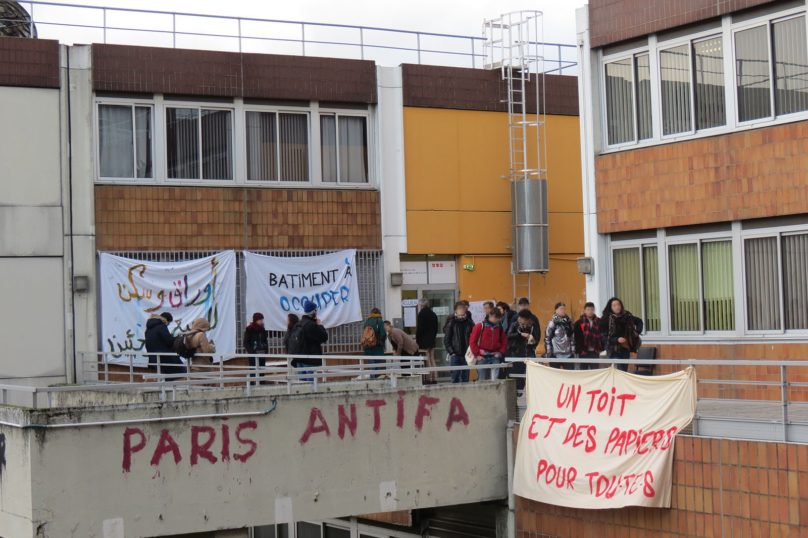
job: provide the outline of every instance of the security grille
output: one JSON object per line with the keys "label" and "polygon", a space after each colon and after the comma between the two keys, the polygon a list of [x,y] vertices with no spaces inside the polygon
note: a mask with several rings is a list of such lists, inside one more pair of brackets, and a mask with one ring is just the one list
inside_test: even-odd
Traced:
{"label": "security grille", "polygon": [[[372,309],[377,307],[384,311],[384,295],[381,259],[382,250],[358,250],[356,256],[357,281],[359,288],[360,301],[363,317],[367,317]],[[362,321],[328,329],[329,339],[324,352],[342,354],[360,352],[362,348],[360,343],[362,335]],[[236,252],[236,303],[237,349],[240,353],[243,349],[242,340],[244,329],[253,313],[245,311],[246,297],[246,276],[243,252]],[[188,261],[213,255],[221,251],[113,251],[107,253],[140,261],[167,262]],[[251,253],[283,257],[298,257],[315,256],[337,252],[337,250],[256,250]],[[283,332],[270,332],[270,353],[283,353]],[[99,335],[101,316],[99,316]]]}

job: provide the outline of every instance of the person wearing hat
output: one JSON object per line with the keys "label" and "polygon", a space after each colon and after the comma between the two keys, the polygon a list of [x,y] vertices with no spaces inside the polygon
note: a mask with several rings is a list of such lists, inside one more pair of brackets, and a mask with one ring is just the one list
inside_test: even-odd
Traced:
{"label": "person wearing hat", "polygon": [[[555,312],[553,317],[548,324],[545,333],[545,344],[546,354],[548,358],[571,358],[576,352],[575,344],[573,336],[573,324],[572,319],[566,314],[566,305],[562,302],[555,304]],[[556,368],[561,368],[563,364],[559,363],[550,362],[550,366]],[[564,369],[574,369],[572,365],[568,364]]]}
{"label": "person wearing hat", "polygon": [[187,368],[174,351],[174,338],[167,326],[173,321],[173,317],[168,311],[158,315],[153,313],[146,322],[145,345],[147,353],[160,353],[149,356],[149,368],[157,371],[157,364],[160,364],[159,374],[187,374]]}
{"label": "person wearing hat", "polygon": [[[262,313],[257,312],[252,315],[252,322],[246,327],[243,339],[243,345],[246,353],[258,355],[267,355],[269,350],[268,341],[268,332],[264,326],[264,317]],[[262,368],[266,366],[266,357],[249,357],[249,365],[252,369],[258,366]],[[249,377],[255,377],[255,373],[251,373]]]}
{"label": "person wearing hat", "polygon": [[[311,301],[304,301],[303,306],[304,314],[300,320],[290,332],[288,350],[291,355],[306,355],[312,357],[323,356],[322,345],[328,341],[328,334],[317,314],[317,304]],[[292,359],[292,365],[297,368],[310,369],[322,366],[322,359],[307,358],[305,359]],[[302,381],[309,381],[313,379],[309,378]]]}

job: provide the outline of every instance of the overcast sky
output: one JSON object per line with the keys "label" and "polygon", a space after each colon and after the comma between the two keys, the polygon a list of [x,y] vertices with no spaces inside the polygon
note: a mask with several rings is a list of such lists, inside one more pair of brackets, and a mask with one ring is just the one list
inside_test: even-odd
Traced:
{"label": "overcast sky", "polygon": [[[392,2],[388,0],[167,0],[60,0],[65,3],[162,11],[169,11],[268,19],[379,27],[446,34],[482,36],[482,21],[512,11],[523,9],[539,10],[544,13],[544,42],[575,44],[575,10],[585,4],[585,0],[410,0],[406,2]],[[58,37],[65,43],[85,43],[101,41],[91,31],[40,25],[39,30],[41,37]],[[78,18],[75,13],[66,13],[54,7],[34,6],[35,21],[45,17],[51,21],[99,24],[101,19],[84,11]],[[111,13],[106,21],[108,26],[136,24],[131,16],[116,20]],[[143,44],[166,45],[156,39]],[[203,44],[183,45],[195,48],[209,48]],[[216,29],[200,27],[198,31],[210,32]],[[108,37],[111,42],[120,42],[119,37]],[[186,26],[183,31],[197,31]],[[59,36],[52,35],[58,30]]]}

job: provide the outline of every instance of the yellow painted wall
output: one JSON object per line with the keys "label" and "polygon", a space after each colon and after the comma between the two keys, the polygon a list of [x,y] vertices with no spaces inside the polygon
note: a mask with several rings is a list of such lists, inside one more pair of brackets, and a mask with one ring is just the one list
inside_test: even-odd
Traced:
{"label": "yellow painted wall", "polygon": [[[511,264],[511,243],[510,186],[508,180],[502,178],[509,170],[507,117],[506,113],[417,108],[405,107],[404,112],[408,254],[446,254],[459,256],[459,266],[474,264],[474,271],[459,269],[460,298],[472,301],[495,299],[510,302],[515,300]],[[533,300],[532,309],[544,325],[551,318],[554,304],[563,300],[572,314],[581,314],[585,300],[585,277],[577,272],[576,257],[584,256],[579,125],[578,116],[547,116],[547,148],[550,270],[546,276],[530,275],[530,294]],[[520,288],[516,295],[527,295],[526,288]]]}

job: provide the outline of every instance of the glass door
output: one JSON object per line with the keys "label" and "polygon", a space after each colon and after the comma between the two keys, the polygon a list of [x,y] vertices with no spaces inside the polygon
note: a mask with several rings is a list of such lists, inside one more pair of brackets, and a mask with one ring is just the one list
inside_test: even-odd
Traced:
{"label": "glass door", "polygon": [[[435,286],[425,285],[402,290],[402,318],[404,322],[404,331],[408,334],[415,336],[417,329],[418,300],[425,297],[429,302],[429,307],[434,311],[438,318],[438,331],[435,352],[436,366],[450,366],[443,341],[444,337],[443,328],[447,320],[453,313],[453,308],[457,298],[457,291],[454,287],[446,286]],[[441,377],[450,377],[450,372],[441,372]]]}

